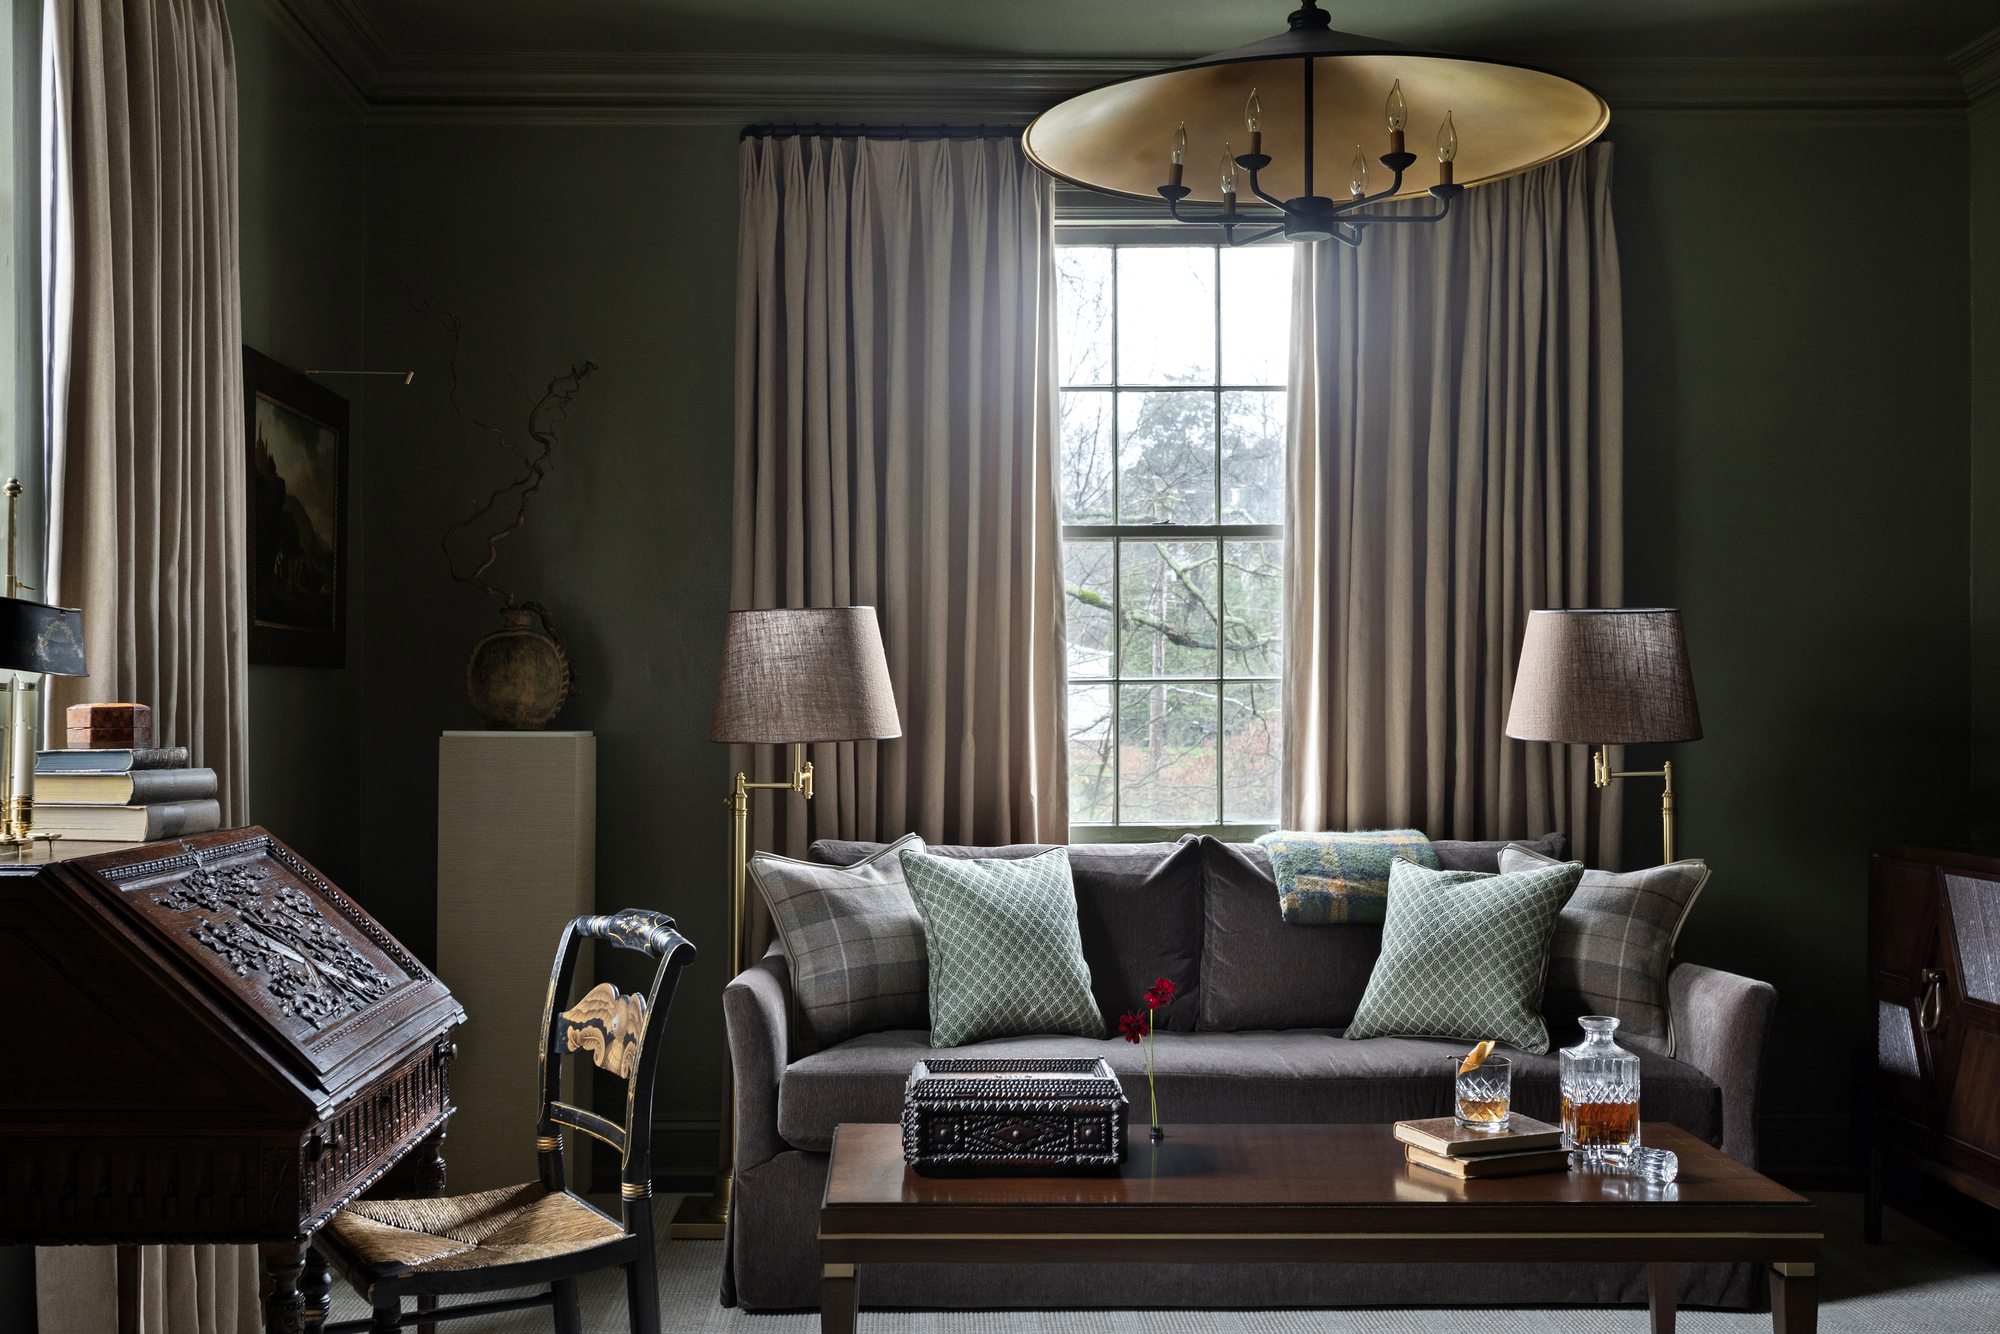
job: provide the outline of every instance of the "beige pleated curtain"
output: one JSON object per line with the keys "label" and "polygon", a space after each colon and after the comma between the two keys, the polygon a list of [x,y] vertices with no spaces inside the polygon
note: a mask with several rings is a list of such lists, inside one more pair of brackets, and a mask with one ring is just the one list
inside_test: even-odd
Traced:
{"label": "beige pleated curtain", "polygon": [[[83,609],[90,676],[49,679],[49,717],[61,728],[63,707],[78,702],[137,701],[152,706],[156,744],[189,746],[195,763],[217,770],[225,827],[248,821],[244,411],[238,275],[236,104],[233,48],[223,0],[46,0],[42,71],[43,265],[49,532],[46,582],[50,601]],[[261,1328],[254,1246],[140,1247],[138,1328],[145,1334],[238,1334]],[[102,1334],[117,1327],[115,1254],[111,1248],[58,1247],[36,1254],[41,1334]]]}
{"label": "beige pleated curtain", "polygon": [[1586,748],[1509,741],[1503,732],[1527,611],[1622,603],[1622,363],[1619,271],[1610,203],[1612,147],[1603,143],[1521,176],[1467,191],[1444,224],[1376,227],[1359,250],[1320,242],[1296,265],[1286,553],[1284,825],[1299,829],[1423,828],[1436,838],[1505,838],[1562,830],[1590,866],[1619,865],[1620,787],[1593,790]]}
{"label": "beige pleated curtain", "polygon": [[48,580],[52,601],[83,609],[90,676],[50,679],[49,708],[57,727],[64,707],[79,702],[136,701],[152,707],[156,745],[188,745],[194,762],[217,770],[225,827],[248,822],[244,411],[238,261],[237,145],[234,54],[223,0],[47,0],[44,42],[44,264],[49,486]]}
{"label": "beige pleated curtain", "polygon": [[[916,831],[932,843],[1066,842],[1067,798],[1060,745],[1063,732],[1062,605],[1055,504],[1054,277],[1050,183],[1023,158],[1017,138],[905,140],[749,137],[742,143],[732,608],[876,606],[904,734],[898,741],[815,746],[816,800],[761,797],[752,825],[755,845],[802,857],[811,838],[885,839]],[[789,771],[790,755],[735,746],[731,763],[764,780]],[[761,905],[753,905],[747,958],[763,947]]]}

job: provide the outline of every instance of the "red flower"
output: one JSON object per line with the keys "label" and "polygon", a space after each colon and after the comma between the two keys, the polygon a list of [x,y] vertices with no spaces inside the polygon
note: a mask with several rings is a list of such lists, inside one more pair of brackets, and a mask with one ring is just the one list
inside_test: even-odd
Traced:
{"label": "red flower", "polygon": [[1170,1005],[1177,992],[1177,986],[1170,980],[1162,976],[1151,989],[1144,994],[1144,999],[1149,1009],[1159,1009]]}
{"label": "red flower", "polygon": [[1118,1026],[1121,1034],[1127,1041],[1136,1044],[1140,1043],[1151,1033],[1151,1025],[1147,1017],[1136,1011],[1126,1013],[1120,1018]]}

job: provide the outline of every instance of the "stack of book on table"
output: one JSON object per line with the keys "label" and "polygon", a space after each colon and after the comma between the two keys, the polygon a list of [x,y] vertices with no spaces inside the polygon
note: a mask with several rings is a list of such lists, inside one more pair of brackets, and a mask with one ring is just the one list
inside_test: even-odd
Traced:
{"label": "stack of book on table", "polygon": [[140,842],[210,831],[221,826],[217,777],[213,769],[188,767],[189,753],[185,747],[161,748],[129,747],[38,751],[35,773],[33,824],[35,830],[83,841]]}
{"label": "stack of book on table", "polygon": [[1493,1132],[1461,1128],[1452,1116],[1394,1123],[1394,1136],[1404,1144],[1407,1163],[1461,1179],[1517,1175],[1569,1169],[1569,1152],[1561,1148],[1561,1132],[1558,1127],[1515,1113],[1507,1131]]}

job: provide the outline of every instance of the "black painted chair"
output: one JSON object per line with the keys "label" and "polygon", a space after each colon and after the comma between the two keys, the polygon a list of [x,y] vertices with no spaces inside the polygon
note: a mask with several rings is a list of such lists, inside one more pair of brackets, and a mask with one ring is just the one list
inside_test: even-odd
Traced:
{"label": "black painted chair", "polygon": [[[660,1326],[650,1175],[651,1110],[666,1014],[692,947],[665,914],[630,909],[613,915],[578,917],[565,928],[546,1001],[541,1059],[542,1109],[536,1133],[541,1179],[514,1187],[455,1197],[356,1201],[333,1217],[315,1238],[314,1248],[373,1305],[373,1319],[325,1325],[325,1334],[377,1334],[432,1322],[542,1305],[552,1305],[556,1334],[582,1334],[577,1277],[602,1268],[624,1267],[632,1334],[658,1334]],[[590,1135],[620,1152],[621,1220],[609,1217],[568,1188],[561,1133],[567,1128]],[[568,996],[584,940],[647,954],[658,963],[648,994],[621,995],[609,983],[598,985],[569,1010],[556,1009]],[[586,1051],[597,1066],[627,1081],[624,1124],[560,1102],[561,1056]],[[434,1298],[542,1285],[548,1290],[528,1297],[434,1305]],[[422,1310],[403,1311],[405,1298],[431,1299]]]}

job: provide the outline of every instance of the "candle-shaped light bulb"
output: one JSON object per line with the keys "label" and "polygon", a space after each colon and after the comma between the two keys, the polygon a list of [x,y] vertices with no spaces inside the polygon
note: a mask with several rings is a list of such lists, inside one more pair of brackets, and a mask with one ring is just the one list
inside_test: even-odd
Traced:
{"label": "candle-shaped light bulb", "polygon": [[1232,196],[1237,193],[1236,174],[1237,169],[1235,161],[1226,143],[1220,164],[1220,191],[1225,196]]}
{"label": "candle-shaped light bulb", "polygon": [[1458,144],[1452,114],[1449,110],[1446,117],[1439,130],[1437,141],[1437,151],[1438,161],[1442,164],[1448,164],[1455,160]]}
{"label": "candle-shaped light bulb", "polygon": [[1388,128],[1392,132],[1398,132],[1405,129],[1407,110],[1405,100],[1400,89],[1400,79],[1393,83],[1385,104],[1385,112]]}
{"label": "candle-shaped light bulb", "polygon": [[1187,145],[1187,133],[1184,122],[1177,132],[1171,154],[1171,164],[1178,166],[1184,164]]}
{"label": "candle-shaped light bulb", "polygon": [[1350,182],[1350,193],[1356,200],[1366,195],[1367,171],[1366,159],[1358,143],[1351,167]]}
{"label": "candle-shaped light bulb", "polygon": [[1252,92],[1246,104],[1245,115],[1247,128],[1250,133],[1256,134],[1261,132],[1261,104],[1256,88]]}

